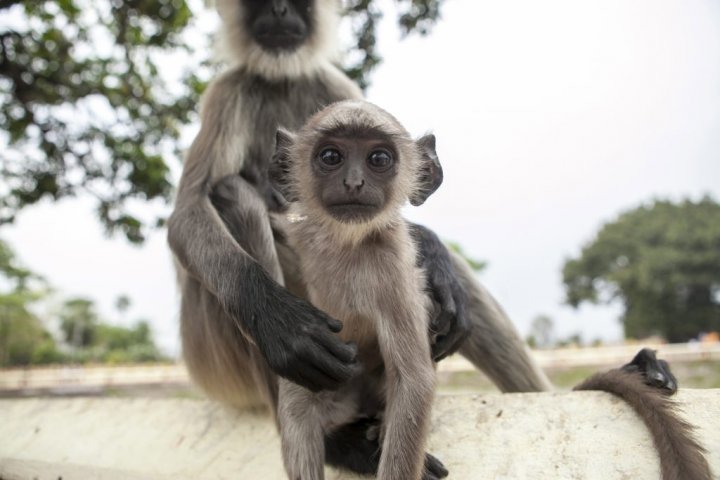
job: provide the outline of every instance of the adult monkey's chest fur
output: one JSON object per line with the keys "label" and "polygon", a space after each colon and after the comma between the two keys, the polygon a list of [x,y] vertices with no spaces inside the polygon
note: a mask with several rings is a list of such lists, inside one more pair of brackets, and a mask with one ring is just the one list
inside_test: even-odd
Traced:
{"label": "adult monkey's chest fur", "polygon": [[242,152],[242,165],[240,175],[249,181],[266,201],[269,208],[276,209],[278,205],[273,202],[268,177],[268,166],[274,150],[276,134],[278,127],[294,130],[298,129],[309,117],[329,104],[344,98],[331,90],[321,77],[304,78],[292,80],[271,81],[255,75],[249,75],[240,69],[235,75],[243,99],[248,99],[242,103],[243,124],[249,134]]}

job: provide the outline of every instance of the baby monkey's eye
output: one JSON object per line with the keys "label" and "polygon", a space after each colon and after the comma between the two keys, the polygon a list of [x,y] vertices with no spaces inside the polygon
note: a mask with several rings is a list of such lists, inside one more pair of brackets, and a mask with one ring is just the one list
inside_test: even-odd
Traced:
{"label": "baby monkey's eye", "polygon": [[384,171],[390,168],[393,164],[394,160],[390,152],[383,150],[376,150],[371,153],[368,158],[368,165],[373,169],[377,171]]}
{"label": "baby monkey's eye", "polygon": [[329,167],[336,167],[342,162],[343,158],[341,153],[337,150],[333,148],[326,148],[319,153],[318,157],[323,165]]}

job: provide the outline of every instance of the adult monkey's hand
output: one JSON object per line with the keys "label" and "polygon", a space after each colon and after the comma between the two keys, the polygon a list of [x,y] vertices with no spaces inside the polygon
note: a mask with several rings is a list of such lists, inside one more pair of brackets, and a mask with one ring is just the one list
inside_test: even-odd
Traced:
{"label": "adult monkey's hand", "polygon": [[356,373],[358,367],[356,361],[357,349],[354,343],[343,343],[336,334],[342,329],[342,323],[330,317],[307,302],[293,295],[274,281],[257,265],[253,263],[244,274],[241,287],[245,294],[242,298],[256,298],[258,302],[250,306],[240,302],[229,309],[234,318],[243,319],[243,325],[265,358],[271,369],[277,374],[312,391],[335,390]]}
{"label": "adult monkey's hand", "polygon": [[427,279],[427,290],[436,304],[435,315],[429,324],[430,334],[434,338],[434,342],[431,346],[432,350],[433,360],[439,361],[458,350],[471,328],[465,315],[467,303],[467,295],[458,280],[447,249],[435,233],[425,227],[415,224],[410,224],[411,232],[418,248],[417,264],[426,271]]}

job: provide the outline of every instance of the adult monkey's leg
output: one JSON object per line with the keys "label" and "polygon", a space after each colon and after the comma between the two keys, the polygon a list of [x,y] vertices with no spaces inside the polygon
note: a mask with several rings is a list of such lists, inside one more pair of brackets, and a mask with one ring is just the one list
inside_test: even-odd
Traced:
{"label": "adult monkey's leg", "polygon": [[[277,380],[259,350],[242,332],[221,306],[215,296],[202,287],[196,279],[186,275],[182,278],[181,332],[185,362],[194,380],[211,396],[225,403],[239,407],[267,405],[274,411],[277,404]],[[274,247],[272,233],[265,204],[249,184],[237,174],[221,179],[210,192],[210,200],[236,242],[279,284],[283,285],[283,277]],[[273,299],[255,299],[260,302]]]}
{"label": "adult monkey's leg", "polygon": [[437,362],[449,354],[458,351],[486,374],[502,391],[509,392],[550,390],[551,385],[547,378],[530,356],[528,348],[505,313],[496,301],[478,281],[466,261],[458,255],[449,251],[436,234],[426,227],[411,223],[410,228],[419,252],[418,265],[425,269],[428,279],[427,291],[437,306],[434,318],[430,318],[430,329],[433,334],[433,356]]}
{"label": "adult monkey's leg", "polygon": [[181,314],[181,334],[184,360],[194,382],[204,390],[210,397],[229,405],[242,408],[267,406],[274,411],[277,398],[277,380],[255,345],[248,341],[230,317],[226,314],[213,295],[207,291],[192,277],[185,277],[181,282],[182,293]]}
{"label": "adult monkey's leg", "polygon": [[451,258],[462,287],[467,292],[467,305],[465,314],[470,326],[469,335],[460,347],[459,352],[481,370],[504,392],[550,391],[553,387],[547,377],[530,355],[529,349],[507,315],[499,304],[477,280],[474,273],[465,260],[451,251]]}

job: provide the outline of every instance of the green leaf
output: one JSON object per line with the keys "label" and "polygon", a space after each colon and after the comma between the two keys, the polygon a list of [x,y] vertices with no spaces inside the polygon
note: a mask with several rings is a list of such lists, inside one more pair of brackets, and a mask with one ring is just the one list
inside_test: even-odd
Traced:
{"label": "green leaf", "polygon": [[[10,194],[0,196],[0,224],[13,221],[19,211],[45,198],[58,199],[87,192],[97,197],[99,218],[109,232],[123,232],[130,242],[143,242],[145,229],[156,224],[143,225],[127,211],[129,201],[158,199],[170,203],[172,190],[169,162],[181,162],[179,152],[173,152],[175,159],[165,154],[164,146],[178,144],[182,126],[196,119],[198,101],[208,82],[207,62],[187,65],[183,86],[170,85],[158,67],[158,56],[193,50],[186,40],[194,15],[186,0],[39,0],[22,2],[22,22],[6,28],[2,34],[0,72],[0,129],[9,133],[9,144],[0,150],[0,178]],[[364,89],[369,83],[369,74],[382,62],[377,47],[376,26],[383,13],[375,0],[350,0],[345,13],[350,17],[356,43],[347,72]],[[403,34],[415,31],[425,35],[439,17],[442,0],[398,0],[400,11],[398,23]],[[88,105],[102,105],[102,114],[87,115]]]}

